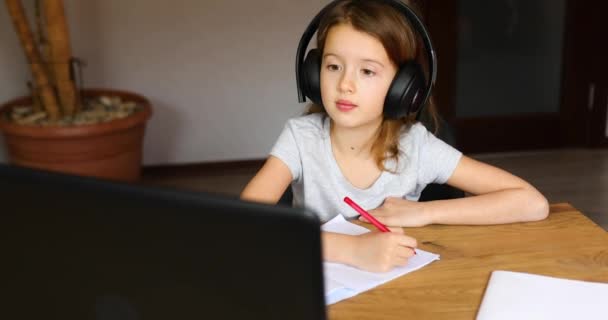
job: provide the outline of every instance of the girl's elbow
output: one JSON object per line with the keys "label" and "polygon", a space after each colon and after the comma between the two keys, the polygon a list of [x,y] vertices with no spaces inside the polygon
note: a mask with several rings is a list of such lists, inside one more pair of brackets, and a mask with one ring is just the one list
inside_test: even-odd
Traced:
{"label": "girl's elbow", "polygon": [[550,209],[548,201],[545,196],[543,196],[539,191],[533,190],[531,197],[528,203],[529,203],[528,220],[531,221],[538,221],[546,219],[548,217]]}

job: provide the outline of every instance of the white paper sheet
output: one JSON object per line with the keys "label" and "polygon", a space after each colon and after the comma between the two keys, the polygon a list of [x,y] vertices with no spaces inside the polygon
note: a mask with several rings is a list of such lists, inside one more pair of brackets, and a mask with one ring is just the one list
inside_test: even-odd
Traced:
{"label": "white paper sheet", "polygon": [[576,280],[571,280],[517,272],[503,271],[493,271],[487,287],[477,316],[477,320],[528,319],[540,320],[549,319],[553,320],[590,319],[608,319],[608,283],[587,282]]}
{"label": "white paper sheet", "polygon": [[[326,303],[329,305],[351,297],[413,271],[417,270],[432,262],[439,259],[439,255],[422,250],[416,249],[417,255],[409,259],[408,265],[403,267],[398,267],[386,273],[376,273],[364,271],[344,264],[325,262],[324,265],[325,287]],[[324,231],[354,235],[362,234],[370,231],[367,229],[352,223],[346,221],[342,215],[338,216],[324,224],[321,229]]]}

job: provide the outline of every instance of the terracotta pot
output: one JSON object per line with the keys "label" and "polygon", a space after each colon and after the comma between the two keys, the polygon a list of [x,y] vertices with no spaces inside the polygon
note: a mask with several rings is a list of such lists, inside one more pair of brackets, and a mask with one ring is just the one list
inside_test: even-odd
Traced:
{"label": "terracotta pot", "polygon": [[120,96],[123,101],[133,101],[143,106],[143,110],[135,113],[125,118],[98,124],[63,127],[48,127],[19,125],[8,121],[3,114],[17,105],[26,105],[31,103],[31,97],[20,97],[0,106],[0,129],[4,134],[10,163],[17,165],[59,172],[123,181],[134,182],[140,178],[144,132],[146,123],[152,113],[149,101],[145,98],[137,94],[124,91],[97,89],[86,89],[83,94],[88,97],[104,95],[113,96]]}

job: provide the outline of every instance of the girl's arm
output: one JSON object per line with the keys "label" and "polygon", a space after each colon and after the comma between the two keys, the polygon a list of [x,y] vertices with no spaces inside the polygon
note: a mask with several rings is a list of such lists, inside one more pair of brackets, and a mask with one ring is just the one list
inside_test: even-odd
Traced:
{"label": "girl's arm", "polygon": [[387,198],[380,208],[369,211],[380,221],[388,225],[413,227],[431,224],[468,224],[472,225],[495,224],[541,220],[547,217],[549,210],[548,202],[542,194],[527,182],[503,170],[467,157],[463,155],[452,175],[446,183],[474,195],[464,198],[423,202],[416,202],[398,198]]}
{"label": "girl's arm", "polygon": [[[404,235],[402,229],[387,233],[372,232],[359,236],[353,236],[327,232],[322,232],[323,258],[328,261],[345,263],[369,271],[386,272],[394,267],[407,264],[408,259],[413,255],[413,250],[417,245],[415,239]],[[291,172],[285,163],[276,157],[270,156],[263,166],[241,193],[241,199],[246,200],[271,204],[276,204],[292,180]]]}
{"label": "girl's arm", "polygon": [[494,224],[541,220],[547,217],[549,210],[547,199],[536,189],[532,185],[510,173],[498,168],[473,159],[469,157],[463,156],[452,175],[446,183],[474,195],[469,197],[457,199],[432,201],[428,202],[424,208],[432,223],[449,224]]}
{"label": "girl's arm", "polygon": [[290,170],[284,162],[274,156],[270,156],[259,171],[247,185],[242,192],[240,196],[241,199],[246,200],[271,204],[276,204],[292,181],[292,175]]}

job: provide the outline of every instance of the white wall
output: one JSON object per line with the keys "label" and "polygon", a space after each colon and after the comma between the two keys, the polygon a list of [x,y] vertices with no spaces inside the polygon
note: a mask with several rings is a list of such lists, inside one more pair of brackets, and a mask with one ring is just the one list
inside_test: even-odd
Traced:
{"label": "white wall", "polygon": [[[0,104],[16,96],[25,94],[27,90],[26,82],[28,81],[29,77],[27,65],[21,49],[18,45],[18,41],[11,23],[3,3],[0,6]],[[6,162],[7,157],[3,138],[0,134],[0,162]]]}
{"label": "white wall", "polygon": [[[144,164],[174,164],[261,158],[265,157],[283,127],[285,120],[302,112],[305,105],[297,103],[294,65],[295,53],[300,36],[309,21],[328,0],[184,0],[176,1],[154,0],[65,0],[70,25],[73,54],[88,61],[85,71],[85,86],[117,88],[137,92],[149,98],[154,108],[154,114],[148,126],[144,149]],[[25,81],[30,75],[5,8],[0,8],[0,102],[26,92]],[[0,149],[0,161],[7,161],[3,145]]]}

